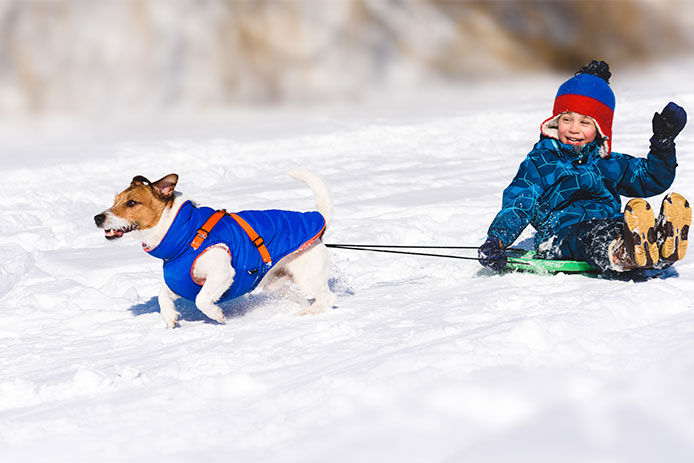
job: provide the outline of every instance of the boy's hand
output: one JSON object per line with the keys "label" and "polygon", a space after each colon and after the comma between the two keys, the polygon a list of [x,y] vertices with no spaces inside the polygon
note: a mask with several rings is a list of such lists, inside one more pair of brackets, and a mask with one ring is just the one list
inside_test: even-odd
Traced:
{"label": "boy's hand", "polygon": [[653,131],[653,135],[650,140],[651,144],[651,150],[662,152],[672,151],[674,147],[674,139],[679,134],[686,124],[687,120],[687,115],[685,110],[673,102],[669,102],[663,110],[659,113],[655,113],[652,121]]}
{"label": "boy's hand", "polygon": [[479,261],[482,265],[495,271],[501,270],[507,263],[508,259],[503,249],[502,243],[497,237],[489,236],[483,245],[478,248],[478,257]]}

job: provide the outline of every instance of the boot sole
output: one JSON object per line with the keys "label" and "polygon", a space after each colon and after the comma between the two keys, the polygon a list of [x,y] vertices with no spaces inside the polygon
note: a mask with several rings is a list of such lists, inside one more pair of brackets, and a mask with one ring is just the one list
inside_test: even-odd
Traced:
{"label": "boot sole", "polygon": [[651,267],[658,261],[659,255],[659,250],[656,243],[655,218],[653,210],[646,200],[639,198],[635,198],[630,200],[625,207],[624,216],[625,227],[626,227],[624,240],[627,252],[637,267]]}
{"label": "boot sole", "polygon": [[683,196],[677,193],[672,193],[664,198],[661,208],[659,220],[660,226],[664,228],[665,240],[661,246],[660,251],[661,258],[668,261],[673,261],[680,260],[685,256],[688,244],[688,233],[692,218],[692,211],[688,202]]}

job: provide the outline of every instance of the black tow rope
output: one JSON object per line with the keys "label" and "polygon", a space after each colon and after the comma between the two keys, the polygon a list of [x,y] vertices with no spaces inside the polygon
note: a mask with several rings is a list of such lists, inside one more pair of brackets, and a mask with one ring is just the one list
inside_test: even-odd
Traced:
{"label": "black tow rope", "polygon": [[[393,250],[394,249],[444,249],[467,250],[479,250],[478,246],[420,246],[398,245],[380,245],[358,244],[333,244],[325,243],[325,246],[331,248],[367,251],[398,254],[423,256],[449,258],[455,259],[479,261],[479,258],[475,257],[462,256],[447,254],[426,253],[409,251]],[[530,265],[526,262],[520,261],[512,258],[507,261],[509,262],[522,265]],[[507,248],[506,250],[522,252],[526,250],[515,248]],[[494,259],[485,259],[488,260],[496,260]]]}

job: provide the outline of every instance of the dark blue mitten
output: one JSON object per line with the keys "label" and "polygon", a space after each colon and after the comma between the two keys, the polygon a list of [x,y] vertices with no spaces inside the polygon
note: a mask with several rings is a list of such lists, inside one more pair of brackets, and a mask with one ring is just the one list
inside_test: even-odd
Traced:
{"label": "dark blue mitten", "polygon": [[650,140],[652,151],[661,152],[671,152],[674,148],[674,139],[679,134],[686,124],[687,120],[687,115],[684,109],[673,102],[669,102],[663,110],[659,113],[655,113],[652,120],[653,134]]}
{"label": "dark blue mitten", "polygon": [[499,271],[506,265],[508,260],[503,248],[501,241],[497,237],[489,236],[483,245],[478,248],[478,257],[479,261],[482,265],[495,271]]}

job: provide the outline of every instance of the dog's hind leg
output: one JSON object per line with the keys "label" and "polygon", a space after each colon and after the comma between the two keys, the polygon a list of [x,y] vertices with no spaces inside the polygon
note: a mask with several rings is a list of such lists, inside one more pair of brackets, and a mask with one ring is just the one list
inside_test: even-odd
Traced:
{"label": "dog's hind leg", "polygon": [[291,280],[291,276],[282,263],[278,263],[267,273],[261,282],[260,285],[265,292],[276,292],[286,287],[288,282]]}
{"label": "dog's hind leg", "polygon": [[175,308],[174,301],[179,297],[170,290],[166,284],[163,284],[158,296],[158,301],[160,309],[160,313],[168,328],[174,328],[178,322],[179,312]]}
{"label": "dog's hind leg", "polygon": [[290,262],[287,263],[287,268],[290,272],[295,283],[308,299],[315,299],[311,305],[300,312],[301,315],[312,314],[316,314],[324,311],[327,307],[332,306],[338,297],[330,290],[328,285],[329,265],[329,258],[327,249],[323,244],[318,244],[310,249],[305,251]]}
{"label": "dog's hind leg", "polygon": [[224,293],[232,284],[235,273],[231,265],[231,258],[225,247],[211,247],[197,259],[193,270],[195,278],[199,280],[205,280],[202,288],[196,297],[195,301],[197,308],[201,311],[208,317],[220,323],[225,323],[225,318],[224,313],[216,303]]}

